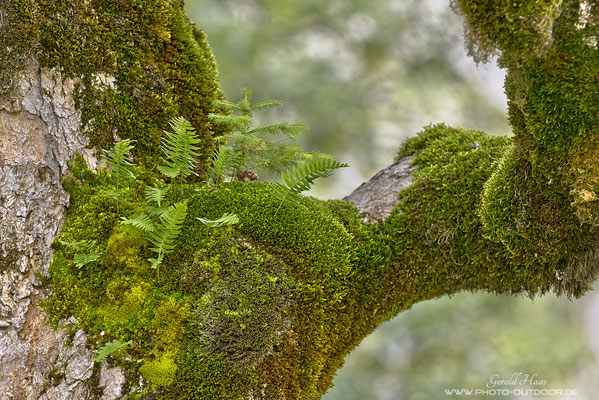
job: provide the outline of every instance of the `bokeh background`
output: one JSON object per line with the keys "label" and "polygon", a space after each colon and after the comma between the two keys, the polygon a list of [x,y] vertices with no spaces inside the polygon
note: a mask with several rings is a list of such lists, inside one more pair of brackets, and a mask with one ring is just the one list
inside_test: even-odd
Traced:
{"label": "bokeh background", "polygon": [[[380,169],[390,164],[401,142],[431,123],[445,122],[450,125],[480,130],[493,134],[509,135],[503,84],[504,72],[493,65],[477,65],[465,54],[461,18],[451,10],[447,1],[437,0],[186,0],[187,14],[207,33],[219,66],[221,83],[228,100],[237,101],[241,87],[251,87],[256,101],[279,99],[284,107],[262,116],[264,123],[287,121],[309,124],[311,130],[299,140],[306,150],[326,152],[351,165],[318,184],[311,194],[323,198],[341,198]],[[447,395],[444,389],[483,388],[494,374],[508,380],[514,373],[535,374],[547,384],[527,387],[541,388],[576,389],[578,396],[474,396],[469,398],[550,399],[599,399],[599,335],[599,296],[593,292],[576,301],[550,296],[534,299],[467,293],[419,304],[383,325],[363,342],[346,360],[324,400],[427,399],[467,398]]]}

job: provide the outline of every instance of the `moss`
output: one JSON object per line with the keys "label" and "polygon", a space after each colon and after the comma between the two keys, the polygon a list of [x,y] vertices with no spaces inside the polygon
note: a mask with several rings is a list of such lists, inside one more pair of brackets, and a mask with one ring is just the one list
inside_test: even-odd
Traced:
{"label": "moss", "polygon": [[8,19],[7,31],[0,35],[2,58],[0,85],[8,88],[19,70],[25,67],[31,55],[35,54],[42,68],[58,69],[64,77],[73,78],[77,82],[75,95],[76,105],[80,109],[84,133],[89,137],[91,147],[108,148],[116,137],[138,140],[135,152],[137,161],[152,170],[157,161],[162,130],[168,128],[168,119],[181,115],[192,123],[202,140],[202,162],[208,161],[213,149],[212,137],[221,133],[221,128],[214,128],[206,116],[213,111],[212,101],[221,97],[216,64],[204,34],[189,22],[183,11],[182,2],[177,0],[99,1],[12,0],[10,4],[2,5]]}
{"label": "moss", "polygon": [[172,354],[163,354],[161,358],[156,360],[151,360],[144,362],[139,371],[144,377],[150,387],[166,387],[170,385],[174,379],[177,368]]}
{"label": "moss", "polygon": [[534,277],[543,292],[551,287],[558,292],[578,296],[586,290],[598,272],[592,265],[596,251],[597,203],[596,161],[599,126],[599,94],[597,90],[599,71],[596,41],[599,8],[593,4],[586,7],[578,1],[518,1],[499,5],[465,0],[455,2],[465,16],[474,41],[484,46],[489,44],[500,53],[500,64],[508,70],[505,86],[509,102],[509,116],[514,134],[514,143],[485,185],[478,211],[487,237],[505,247],[511,255],[506,260]]}
{"label": "moss", "polygon": [[[50,281],[55,294],[44,303],[54,323],[71,315],[77,316],[78,326],[89,332],[91,346],[97,347],[113,338],[134,343],[129,352],[137,362],[129,362],[118,355],[113,356],[118,364],[142,374],[160,398],[180,398],[180,393],[189,393],[190,398],[209,398],[216,393],[228,393],[229,398],[242,398],[252,391],[262,390],[257,386],[261,376],[286,376],[294,365],[301,365],[292,378],[272,383],[272,393],[307,393],[313,396],[327,389],[344,355],[384,314],[358,310],[367,303],[347,299],[348,295],[359,293],[360,289],[351,285],[355,271],[374,267],[384,257],[376,257],[377,249],[369,244],[370,231],[359,223],[354,209],[342,202],[330,203],[306,197],[298,204],[280,201],[269,184],[238,183],[215,186],[187,186],[172,191],[174,196],[188,196],[188,214],[174,252],[168,254],[159,272],[150,268],[146,260],[151,254],[145,241],[129,227],[119,224],[119,215],[131,215],[141,208],[144,182],[126,181],[119,188],[120,212],[116,211],[117,201],[105,192],[116,189],[114,180],[104,169],[94,173],[87,170],[80,157],[71,167],[72,177],[63,183],[71,195],[71,205],[65,225],[55,245],[55,255],[50,270]],[[60,241],[74,242],[93,238],[104,253],[101,259],[78,270],[73,264],[74,250]],[[206,227],[196,217],[215,218],[225,211],[237,213],[241,221],[238,225],[216,229]],[[358,334],[352,328],[353,319],[368,319]],[[365,251],[355,251],[354,240],[358,235],[365,245]]]}
{"label": "moss", "polygon": [[57,386],[61,383],[65,376],[64,372],[62,371],[58,368],[54,368],[49,372],[48,379],[49,381],[51,386],[53,387]]}
{"label": "moss", "polygon": [[[405,269],[414,295],[428,298],[463,290],[485,289],[500,293],[525,292],[532,295],[550,290],[579,297],[589,287],[595,274],[589,258],[594,254],[596,230],[587,225],[580,225],[575,210],[571,205],[569,183],[563,176],[534,166],[518,144],[504,138],[489,137],[479,132],[467,131],[439,125],[425,129],[421,135],[407,143],[400,152],[401,156],[414,154],[414,163],[419,165],[413,185],[401,193],[398,208],[387,222],[393,236],[395,263]],[[477,146],[470,145],[476,140]]]}
{"label": "moss", "polygon": [[478,60],[485,61],[498,50],[507,51],[513,54],[531,54],[542,55],[551,46],[553,39],[553,29],[557,19],[563,11],[564,5],[572,2],[560,0],[546,0],[540,1],[520,0],[497,2],[489,2],[485,0],[452,0],[452,5],[466,17],[465,28],[469,52]]}

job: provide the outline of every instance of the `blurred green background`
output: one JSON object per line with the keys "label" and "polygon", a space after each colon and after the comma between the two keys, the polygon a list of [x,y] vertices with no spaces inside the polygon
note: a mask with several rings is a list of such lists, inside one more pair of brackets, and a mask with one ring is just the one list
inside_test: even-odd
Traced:
{"label": "blurred green background", "polygon": [[[452,11],[447,1],[430,0],[186,0],[188,15],[207,33],[219,66],[221,83],[228,99],[236,102],[241,88],[251,87],[256,101],[275,99],[283,101],[284,107],[262,117],[264,123],[287,121],[309,124],[311,130],[300,139],[305,150],[326,152],[351,165],[319,184],[311,194],[325,198],[339,198],[348,194],[380,169],[390,164],[401,142],[431,123],[440,122],[495,134],[509,134],[502,84],[504,73],[492,65],[477,65],[465,55],[461,18]],[[464,294],[420,304],[383,325],[352,353],[324,399],[329,400],[488,398],[528,399],[533,397],[511,396],[480,397],[447,396],[444,389],[483,388],[494,373],[507,380],[515,373],[536,374],[548,384],[534,388],[576,388],[578,396],[553,396],[536,398],[599,399],[597,356],[599,344],[595,333],[599,327],[599,298],[593,293],[573,302],[548,296],[536,300],[480,294]]]}

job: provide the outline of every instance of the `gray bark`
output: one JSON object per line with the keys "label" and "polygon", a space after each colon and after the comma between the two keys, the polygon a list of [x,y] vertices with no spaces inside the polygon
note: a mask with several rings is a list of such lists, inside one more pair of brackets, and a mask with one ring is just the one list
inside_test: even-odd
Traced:
{"label": "gray bark", "polygon": [[412,184],[413,178],[413,172],[417,169],[416,165],[411,165],[414,156],[410,156],[401,159],[397,162],[383,169],[373,176],[369,181],[362,184],[349,195],[343,199],[353,204],[360,210],[364,217],[364,222],[373,222],[386,219],[391,213],[398,202],[398,197],[400,192]]}
{"label": "gray bark", "polygon": [[16,81],[12,94],[0,101],[0,399],[80,399],[89,397],[94,386],[101,386],[103,399],[115,399],[121,396],[121,384],[125,379],[120,371],[104,367],[94,376],[90,350],[86,346],[86,337],[82,331],[76,332],[70,346],[64,346],[68,331],[64,328],[53,331],[47,322],[47,315],[37,304],[51,293],[41,286],[38,276],[46,276],[52,257],[51,244],[63,224],[70,198],[60,184],[61,175],[67,170],[67,163],[77,151],[82,153],[90,166],[95,167],[97,163],[93,150],[86,149],[87,139],[80,133],[81,121],[73,97],[76,81],[61,78],[58,73],[41,69],[32,64]]}

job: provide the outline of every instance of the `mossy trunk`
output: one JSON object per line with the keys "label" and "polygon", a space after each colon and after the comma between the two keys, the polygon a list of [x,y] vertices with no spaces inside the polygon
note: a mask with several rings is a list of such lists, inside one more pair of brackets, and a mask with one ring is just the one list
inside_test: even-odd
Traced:
{"label": "mossy trunk", "polygon": [[[465,14],[472,53],[482,59],[495,52],[508,70],[506,86],[514,138],[501,138],[440,125],[430,127],[402,147],[396,162],[343,201],[322,201],[304,196],[297,203],[281,202],[270,184],[237,182],[209,186],[201,182],[214,149],[213,138],[221,133],[208,120],[215,99],[221,99],[216,66],[204,34],[189,22],[178,0],[0,0],[0,271],[2,278],[0,317],[0,390],[10,399],[149,398],[172,399],[316,399],[326,391],[347,353],[385,320],[421,301],[464,290],[535,294],[551,291],[578,297],[588,289],[598,272],[599,173],[596,164],[599,105],[597,39],[598,7],[591,1],[516,1],[489,8],[487,1],[455,0],[455,7]],[[187,215],[174,249],[156,270],[146,261],[152,254],[147,239],[119,221],[146,207],[143,192],[149,186],[166,185],[157,172],[162,132],[176,115],[188,119],[202,139],[199,178],[175,186],[164,201],[185,203]],[[126,138],[134,141],[137,179],[119,183],[101,164],[98,156],[115,141]],[[73,244],[92,239],[100,257],[78,269]],[[113,340],[132,343],[101,362],[91,361],[94,350]],[[198,218],[216,219],[225,212],[237,213],[240,224],[218,228],[206,227]]]}

